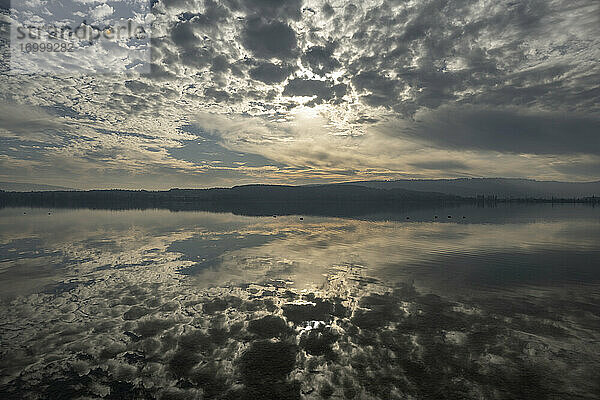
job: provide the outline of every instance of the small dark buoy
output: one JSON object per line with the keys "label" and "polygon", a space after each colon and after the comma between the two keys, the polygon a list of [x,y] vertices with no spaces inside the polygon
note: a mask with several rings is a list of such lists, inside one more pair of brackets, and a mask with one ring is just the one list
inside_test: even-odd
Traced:
{"label": "small dark buoy", "polygon": [[48,211],[48,215],[51,215],[50,211],[49,213]]}
{"label": "small dark buoy", "polygon": [[411,218],[407,216],[406,219],[409,220]]}
{"label": "small dark buoy", "polygon": [[26,215],[26,212],[24,212],[23,215]]}
{"label": "small dark buoy", "polygon": [[467,217],[463,216],[461,217],[464,219]]}
{"label": "small dark buoy", "polygon": [[303,220],[303,217],[298,218],[301,220]]}
{"label": "small dark buoy", "polygon": [[439,217],[437,215],[433,218],[437,219]]}
{"label": "small dark buoy", "polygon": [[450,215],[448,215],[449,220],[451,218],[453,217]]}
{"label": "small dark buoy", "polygon": [[274,215],[273,214],[273,218],[276,218],[278,216]]}

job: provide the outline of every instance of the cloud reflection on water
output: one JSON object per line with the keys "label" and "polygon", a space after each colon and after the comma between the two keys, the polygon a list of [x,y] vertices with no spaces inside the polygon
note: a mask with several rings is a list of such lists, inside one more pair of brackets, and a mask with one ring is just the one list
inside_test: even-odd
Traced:
{"label": "cloud reflection on water", "polygon": [[[544,265],[536,265],[549,250],[598,260],[598,222],[581,218],[532,223],[487,224],[375,221],[306,217],[252,218],[221,214],[150,211],[59,211],[48,217],[45,211],[0,210],[3,216],[0,234],[2,286],[15,288],[5,293],[0,313],[0,391],[8,398],[89,397],[118,398],[496,398],[546,398],[568,394],[574,398],[594,398],[600,391],[592,372],[598,367],[600,320],[598,287],[592,279],[584,283],[563,279],[567,274],[553,274],[551,283],[544,279]],[[511,255],[509,262],[540,272],[525,282],[470,281],[474,271],[492,271]],[[446,261],[455,258],[473,263],[468,266],[449,271]],[[212,262],[194,270],[204,247]],[[37,259],[47,263],[42,279],[35,276]],[[570,256],[577,265],[553,266],[567,271],[579,268],[581,261]],[[16,285],[27,267],[30,285]],[[191,268],[194,276],[180,273]],[[32,256],[34,249],[44,256]]]}

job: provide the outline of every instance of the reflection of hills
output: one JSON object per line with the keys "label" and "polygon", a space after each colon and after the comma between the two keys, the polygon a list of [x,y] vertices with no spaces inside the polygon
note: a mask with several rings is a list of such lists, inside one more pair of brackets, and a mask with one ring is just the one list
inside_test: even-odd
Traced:
{"label": "reflection of hills", "polygon": [[326,185],[315,187],[264,185],[249,185],[230,188],[196,189],[172,189],[168,191],[140,191],[118,190],[36,192],[0,192],[0,206],[17,206],[67,208],[130,209],[163,208],[173,210],[197,210],[219,212],[230,212],[247,215],[296,214],[327,215],[345,216],[350,215],[361,215],[374,212],[391,211],[407,208],[421,208],[427,205],[464,202],[470,200],[456,196],[430,192],[419,192],[401,189],[382,189],[348,185]]}

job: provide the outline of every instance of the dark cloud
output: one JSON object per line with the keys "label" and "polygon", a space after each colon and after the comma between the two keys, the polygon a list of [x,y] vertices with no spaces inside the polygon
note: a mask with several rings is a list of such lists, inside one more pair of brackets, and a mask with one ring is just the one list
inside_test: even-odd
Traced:
{"label": "dark cloud", "polygon": [[204,94],[207,98],[212,99],[217,102],[221,103],[225,102],[229,102],[232,98],[228,92],[226,91],[217,89],[213,87],[209,88],[204,89]]}
{"label": "dark cloud", "polygon": [[356,15],[358,11],[358,7],[355,5],[351,3],[350,3],[346,5],[344,9],[344,16],[346,20],[350,20]]}
{"label": "dark cloud", "polygon": [[329,3],[326,3],[322,6],[321,10],[324,15],[328,18],[329,18],[334,15],[335,12],[333,8]]}
{"label": "dark cloud", "polygon": [[336,85],[329,81],[325,81],[308,79],[297,78],[289,81],[285,87],[283,93],[284,96],[306,96],[311,97],[316,96],[313,103],[317,104],[323,101],[327,101],[344,96],[347,89],[344,84],[338,84]]}
{"label": "dark cloud", "polygon": [[171,38],[175,44],[181,48],[185,49],[192,48],[196,46],[200,43],[200,38],[196,34],[194,28],[194,24],[187,21],[183,21],[175,24],[171,31]]}
{"label": "dark cloud", "polygon": [[[177,19],[169,29],[169,37],[176,48],[172,48],[165,38],[153,38],[153,58],[157,64],[160,60],[164,64],[192,66],[198,68],[208,68],[213,72],[219,74],[232,70],[230,56],[223,52],[228,50],[221,42],[222,28],[231,16],[230,11],[221,5],[209,0],[205,1],[203,13],[185,11],[177,15]],[[192,10],[195,8],[187,8]]]}
{"label": "dark cloud", "polygon": [[203,13],[197,13],[190,10],[195,10],[195,7],[185,8],[188,10],[178,15],[179,20],[187,21],[191,21],[200,26],[206,26],[204,27],[215,26],[224,22],[231,14],[229,10],[221,4],[210,0],[205,0]]}
{"label": "dark cloud", "polygon": [[230,65],[228,59],[228,58],[221,54],[219,54],[214,57],[211,61],[211,71],[217,73],[222,73],[227,71],[230,69]]}
{"label": "dark cloud", "polygon": [[484,150],[512,153],[553,154],[600,154],[600,118],[558,113],[535,113],[501,109],[489,109],[465,106],[443,107],[435,111],[430,111],[417,114],[417,121],[411,134],[420,139],[445,148]]}
{"label": "dark cloud", "polygon": [[53,141],[65,135],[60,135],[60,131],[67,127],[61,119],[48,113],[51,109],[40,109],[26,105],[4,103],[0,105],[0,129],[10,133],[19,137],[24,141],[33,136],[41,134],[41,138],[48,140],[53,136]]}
{"label": "dark cloud", "polygon": [[[200,13],[189,11],[184,11],[177,16],[178,20],[182,22],[190,22],[195,28],[200,30],[204,34],[213,33],[222,28],[221,24],[226,23],[227,20],[231,15],[230,11],[222,5],[212,1],[205,1],[204,13]],[[189,10],[194,10],[194,6],[186,9]]]}
{"label": "dark cloud", "polygon": [[[551,59],[575,51],[578,25],[566,26],[564,21],[574,12],[581,13],[580,29],[597,30],[597,18],[590,17],[599,11],[594,9],[589,1],[579,1],[569,6],[536,0],[500,3],[482,14],[478,5],[466,0],[425,1],[413,8],[395,12],[388,3],[373,7],[363,14],[353,34],[351,43],[358,53],[346,66],[357,89],[372,92],[361,97],[366,105],[383,106],[398,112],[404,116],[410,116],[421,107],[435,108],[450,101],[461,100],[466,103],[506,105],[510,104],[539,105],[547,109],[559,108],[577,110],[576,106],[586,99],[593,100],[588,105],[598,104],[598,93],[590,93],[600,75],[596,68],[588,69],[576,79],[566,79],[566,74],[578,67],[570,61],[547,63]],[[559,41],[572,42],[567,45],[534,48],[542,37],[555,34],[548,27],[560,23],[566,30]],[[398,99],[395,89],[405,91],[407,99]],[[530,63],[534,60],[547,61],[538,63]],[[465,21],[464,15],[473,16]],[[336,22],[342,30],[342,22]],[[370,49],[364,53],[358,49]],[[529,68],[521,67],[529,62]],[[350,5],[345,10],[350,13]]]}
{"label": "dark cloud", "polygon": [[441,170],[439,171],[448,170],[463,170],[469,168],[467,164],[463,162],[456,160],[440,160],[436,161],[431,161],[415,162],[408,164],[417,168],[429,170]]}
{"label": "dark cloud", "polygon": [[149,85],[141,81],[137,80],[127,80],[129,81],[125,81],[125,87],[131,90],[132,92],[137,93],[146,92],[150,89]]}
{"label": "dark cloud", "polygon": [[327,46],[315,46],[308,49],[302,56],[302,62],[309,67],[315,73],[321,75],[332,72],[336,68],[340,66],[340,62],[333,57],[334,45],[329,43]]}
{"label": "dark cloud", "polygon": [[241,11],[245,11],[247,15],[258,15],[270,19],[276,19],[289,20],[287,19],[298,20],[301,16],[302,0],[226,0],[224,3],[228,5],[232,10]]}
{"label": "dark cloud", "polygon": [[379,120],[379,119],[367,116],[362,116],[357,119],[354,122],[358,124],[373,124],[378,122]]}
{"label": "dark cloud", "polygon": [[296,52],[297,42],[295,31],[287,24],[279,21],[266,22],[259,18],[249,18],[246,22],[242,35],[242,40],[245,47],[252,52],[255,56],[267,59],[272,58],[286,59],[294,56]]}
{"label": "dark cloud", "polygon": [[250,70],[250,75],[253,79],[269,84],[278,83],[283,81],[296,69],[290,65],[284,64],[279,65],[268,62],[262,62],[257,65]]}
{"label": "dark cloud", "polygon": [[193,5],[193,0],[152,0],[152,5],[154,6],[158,4],[162,5],[166,8],[178,9],[191,8]]}
{"label": "dark cloud", "polygon": [[146,75],[154,80],[159,81],[166,80],[170,80],[175,79],[176,75],[170,71],[166,69],[166,67],[160,64],[152,63],[150,66],[150,73]]}
{"label": "dark cloud", "polygon": [[[323,76],[337,69],[344,72],[343,80],[359,97],[364,105],[371,107],[384,107],[402,117],[410,118],[422,107],[434,109],[448,103],[476,104],[491,108],[513,105],[543,109],[560,109],[581,114],[600,111],[600,91],[594,83],[600,78],[600,71],[593,67],[575,74],[578,66],[565,57],[584,45],[578,41],[581,34],[572,23],[546,47],[537,43],[550,33],[549,24],[564,24],[571,13],[580,13],[580,29],[595,30],[593,14],[598,12],[589,1],[579,0],[568,6],[559,2],[550,4],[540,0],[527,0],[520,2],[499,2],[483,13],[480,4],[467,0],[423,1],[410,8],[398,7],[392,2],[367,6],[348,3],[339,8],[325,2],[320,9],[307,4],[303,19],[302,1],[259,0],[255,1],[229,0],[217,3],[208,0],[202,13],[194,13],[192,8],[178,15],[180,25],[175,24],[170,36],[179,49],[177,61],[189,66],[209,66],[212,72],[223,73],[230,71],[240,78],[245,72],[253,79],[268,84],[281,83],[293,72],[283,64],[294,65],[296,56],[300,55],[301,63],[316,74]],[[235,34],[256,59],[241,60],[211,48],[210,33],[220,32],[225,21],[231,25],[232,11],[238,16],[240,31]],[[310,83],[320,99],[332,100],[327,93],[329,85]],[[310,28],[301,40],[289,23],[292,19]],[[308,37],[310,43],[317,43],[300,52],[297,46]],[[306,84],[304,89],[290,87],[286,93],[308,91]],[[236,62],[251,67],[245,71],[233,67]],[[564,57],[557,62],[547,62],[555,57]],[[173,58],[166,57],[165,63],[172,62]],[[281,64],[272,59],[286,62]]]}
{"label": "dark cloud", "polygon": [[552,165],[552,168],[557,171],[568,175],[588,177],[594,179],[598,179],[600,176],[600,160],[594,161],[577,161],[561,163]]}
{"label": "dark cloud", "polygon": [[226,72],[231,68],[229,58],[216,50],[207,42],[207,38],[200,37],[197,33],[197,25],[192,22],[187,21],[175,24],[171,33],[171,37],[178,49],[178,57],[172,58],[166,57],[163,61],[168,64],[170,60],[173,64],[181,63],[187,66],[199,68],[209,68],[212,72],[219,73]]}
{"label": "dark cloud", "polygon": [[397,88],[398,82],[382,75],[375,71],[366,71],[358,74],[352,78],[352,82],[355,88],[359,93],[365,92],[367,93],[362,95],[364,102],[372,106],[381,106],[393,104],[397,101]]}

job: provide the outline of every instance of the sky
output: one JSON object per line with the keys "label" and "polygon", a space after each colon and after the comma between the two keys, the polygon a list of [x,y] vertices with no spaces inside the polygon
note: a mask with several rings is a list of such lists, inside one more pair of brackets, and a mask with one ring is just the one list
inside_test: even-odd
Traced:
{"label": "sky", "polygon": [[[23,74],[11,73],[7,45],[12,18],[5,0],[0,1],[0,181],[37,183],[83,189],[104,188],[158,189],[224,186],[252,183],[300,184],[382,179],[480,177],[517,177],[550,180],[585,181],[600,180],[600,3],[596,0],[396,0],[386,1],[256,0],[153,0],[137,18],[149,23],[151,59],[146,69],[128,61],[121,48],[77,53],[72,60],[78,70]],[[139,5],[140,1],[73,0],[90,12],[80,15],[99,25],[122,7]],[[57,12],[47,0],[27,0],[46,16]],[[100,70],[99,64],[123,66],[119,71]]]}

